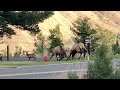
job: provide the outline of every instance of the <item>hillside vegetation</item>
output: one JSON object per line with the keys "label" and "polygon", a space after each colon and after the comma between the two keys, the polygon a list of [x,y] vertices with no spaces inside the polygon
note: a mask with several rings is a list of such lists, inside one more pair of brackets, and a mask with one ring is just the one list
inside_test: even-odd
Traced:
{"label": "hillside vegetation", "polygon": [[[39,23],[39,27],[42,33],[45,37],[48,37],[50,35],[49,30],[55,28],[55,26],[59,24],[60,28],[60,32],[62,33],[63,43],[64,43],[66,47],[70,47],[74,43],[72,39],[74,36],[71,30],[70,31],[70,26],[72,26],[72,24],[79,16],[82,20],[82,18],[87,17],[91,19],[89,20],[93,27],[96,27],[94,26],[98,25],[104,29],[105,30],[107,30],[113,33],[114,34],[118,34],[116,33],[120,32],[120,12],[118,11],[55,11],[53,15],[47,19],[42,22]],[[13,35],[11,40],[10,38],[10,40],[5,37],[2,38],[0,42],[1,42],[0,47],[1,47],[0,50],[3,54],[4,53],[6,52],[6,47],[7,43],[4,41],[11,41],[12,43],[10,45],[10,53],[14,53],[16,49],[16,47],[19,47],[23,49],[21,50],[28,51],[32,52],[35,48],[34,44],[36,39],[37,34],[36,36],[31,36],[31,34],[27,31],[25,31],[21,29],[14,27],[16,26],[9,25],[16,33],[16,35]]]}

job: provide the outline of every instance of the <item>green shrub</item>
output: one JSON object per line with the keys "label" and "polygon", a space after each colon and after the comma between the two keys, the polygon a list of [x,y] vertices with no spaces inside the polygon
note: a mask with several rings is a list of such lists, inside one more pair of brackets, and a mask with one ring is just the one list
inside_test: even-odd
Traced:
{"label": "green shrub", "polygon": [[75,73],[77,72],[69,72],[68,75],[68,79],[78,79],[80,77]]}
{"label": "green shrub", "polygon": [[114,56],[116,54],[120,54],[120,48],[118,40],[116,40],[116,44],[112,45],[112,49]]}
{"label": "green shrub", "polygon": [[88,74],[89,79],[108,79],[110,76],[111,78],[111,76],[113,72],[111,63],[112,57],[110,57],[109,53],[110,55],[109,50],[106,45],[102,44],[100,47],[99,46],[95,52],[95,61],[94,59],[95,63],[91,65],[92,64],[89,64],[88,68],[89,66],[88,71],[89,71]]}
{"label": "green shrub", "polygon": [[120,70],[116,70],[115,73],[113,73],[109,79],[120,79]]}

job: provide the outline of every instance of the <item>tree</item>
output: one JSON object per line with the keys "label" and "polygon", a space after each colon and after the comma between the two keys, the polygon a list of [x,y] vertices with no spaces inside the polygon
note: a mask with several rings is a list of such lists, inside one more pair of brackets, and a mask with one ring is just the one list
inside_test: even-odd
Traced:
{"label": "tree", "polygon": [[51,29],[49,30],[51,35],[48,37],[51,42],[50,45],[49,51],[51,52],[53,48],[54,48],[59,45],[63,45],[63,43],[60,37],[62,37],[62,34],[61,34],[59,25],[55,25],[57,26],[53,29]]}
{"label": "tree", "polygon": [[0,16],[0,37],[4,37],[2,36],[5,35],[9,37],[9,39],[11,35],[15,35],[15,33],[12,29],[8,27],[7,23],[2,16],[1,18]]}
{"label": "tree", "polygon": [[45,45],[44,45],[46,40],[42,33],[39,33],[37,37],[38,41],[38,43],[34,45],[38,48],[36,49],[38,53],[42,53],[42,57],[43,56],[44,48],[45,50]]}
{"label": "tree", "polygon": [[93,29],[96,30],[96,33],[91,35],[92,39],[91,40],[92,44],[91,42],[91,51],[92,49],[94,54],[95,53],[95,49],[103,43],[107,45],[110,50],[112,51],[112,44],[114,44],[115,40],[115,34],[109,30],[105,29],[104,29],[98,25],[96,23],[96,27]]}
{"label": "tree", "polygon": [[[98,25],[97,24],[95,29],[97,33],[92,37],[98,38],[95,42],[95,47],[97,47],[101,45],[103,43],[107,45],[109,49],[113,50],[112,49],[112,44],[116,43],[115,42],[115,34],[109,30],[105,29],[104,29]],[[92,41],[92,45],[94,42],[95,41]]]}
{"label": "tree", "polygon": [[74,24],[73,22],[73,27],[71,27],[71,29],[75,35],[76,35],[77,39],[82,39],[79,41],[84,41],[86,37],[91,36],[91,35],[96,33],[96,32],[88,22],[89,20],[90,19],[86,17],[82,19],[78,18],[75,22]]}
{"label": "tree", "polygon": [[97,48],[95,54],[95,58],[94,62],[95,62],[92,66],[91,64],[88,70],[89,70],[89,78],[92,79],[106,79],[110,78],[113,72],[111,63],[112,57],[110,52],[109,51],[108,47],[104,44],[101,45],[101,46]]}
{"label": "tree", "polygon": [[120,52],[120,48],[118,40],[116,40],[116,44],[112,45],[112,48],[113,54],[119,54]]}
{"label": "tree", "polygon": [[16,33],[12,30],[12,29],[8,27],[8,24],[15,25],[20,27],[31,32],[33,34],[35,34],[39,32],[40,31],[38,27],[38,23],[43,21],[50,16],[54,14],[53,13],[52,11],[0,11],[0,26],[1,30],[0,35],[2,37],[6,34],[10,36]]}
{"label": "tree", "polygon": [[[85,46],[85,41],[86,37],[90,37],[91,38],[91,42],[92,40],[95,41],[99,38],[95,38],[94,35],[95,33],[96,35],[96,30],[92,28],[93,27],[89,24],[88,20],[89,22],[89,18],[86,17],[82,19],[78,18],[73,24],[73,27],[69,28],[73,31],[73,33],[76,37],[75,38],[75,42],[80,43],[78,42],[83,42]],[[94,48],[94,47],[95,46],[91,47]],[[84,55],[85,57],[85,52]],[[93,45],[94,45],[94,44],[91,44]],[[94,37],[94,38],[93,39],[93,37]],[[92,42],[93,43],[95,42]]]}

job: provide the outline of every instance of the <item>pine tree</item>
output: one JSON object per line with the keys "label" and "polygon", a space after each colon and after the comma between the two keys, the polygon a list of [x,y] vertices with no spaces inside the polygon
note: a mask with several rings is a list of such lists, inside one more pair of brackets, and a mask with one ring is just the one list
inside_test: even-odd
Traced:
{"label": "pine tree", "polygon": [[83,41],[82,42],[84,41],[86,37],[91,36],[96,33],[96,30],[93,29],[91,25],[90,25],[88,21],[89,21],[89,18],[86,17],[82,19],[78,18],[73,24],[73,27],[70,28],[76,36],[77,40],[76,38],[77,42],[79,38],[79,41]]}
{"label": "pine tree", "polygon": [[108,47],[106,45],[102,44],[99,48],[96,49],[95,56],[95,61],[94,59],[95,63],[92,65],[90,65],[88,71],[89,69],[89,78],[92,79],[106,79],[110,78],[113,72],[111,62],[112,58],[110,53],[109,52]]}
{"label": "pine tree", "polygon": [[51,35],[49,37],[50,42],[51,40],[49,51],[51,52],[53,48],[54,48],[59,45],[63,45],[63,43],[61,39],[62,35],[60,31],[60,29],[59,25],[55,25],[57,26],[53,29],[49,30]]}
{"label": "pine tree", "polygon": [[[93,36],[96,34],[96,30],[93,28],[92,27],[90,23],[88,22],[89,20],[90,19],[86,17],[82,19],[79,18],[73,23],[73,27],[69,28],[74,32],[72,33],[76,36],[74,40],[75,40],[76,44],[77,43],[81,42],[84,43],[85,46],[85,39],[88,37],[92,38],[91,39],[91,43],[92,41],[91,45],[91,49],[94,50],[95,50],[95,46],[98,46],[94,43],[96,43],[96,40],[100,39],[96,37]],[[84,55],[85,57],[85,52]]]}

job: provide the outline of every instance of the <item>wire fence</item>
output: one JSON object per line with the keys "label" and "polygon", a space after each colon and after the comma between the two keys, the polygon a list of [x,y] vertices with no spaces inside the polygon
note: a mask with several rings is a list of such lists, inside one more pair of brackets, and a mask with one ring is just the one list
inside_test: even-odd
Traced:
{"label": "wire fence", "polygon": [[[52,53],[50,53],[48,49],[48,45],[45,44],[44,50],[43,53],[39,52],[37,52],[35,45],[36,43],[27,42],[17,41],[11,41],[7,42],[9,41],[4,41],[4,44],[0,44],[0,48],[1,47],[4,49],[0,50],[0,52],[2,55],[4,60],[7,60],[7,46],[9,46],[9,54],[10,60],[19,61],[20,61],[20,59],[24,61],[24,60],[28,60],[27,56],[26,55],[26,51],[30,54],[35,53],[38,59],[41,60],[42,60],[44,56],[46,56],[50,57]],[[65,44],[64,46],[65,50],[67,50],[66,52],[67,54],[68,57],[70,53],[70,50],[72,46],[71,44]],[[76,54],[75,57],[79,57],[79,54]],[[55,55],[54,58],[56,58]]]}

